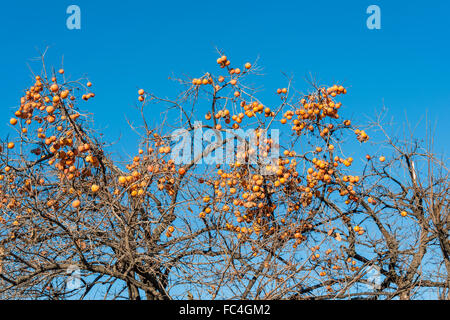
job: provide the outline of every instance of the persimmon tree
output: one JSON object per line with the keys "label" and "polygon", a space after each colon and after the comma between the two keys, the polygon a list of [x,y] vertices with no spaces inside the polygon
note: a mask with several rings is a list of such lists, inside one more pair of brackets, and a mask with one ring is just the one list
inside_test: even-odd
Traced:
{"label": "persimmon tree", "polygon": [[[297,91],[289,78],[286,86],[273,91],[274,99],[267,105],[249,83],[249,78],[256,79],[259,67],[255,64],[232,65],[228,58],[219,52],[218,69],[194,78],[177,79],[182,89],[174,99],[164,98],[141,88],[137,93],[142,125],[133,128],[142,137],[128,163],[115,160],[113,150],[94,128],[91,116],[81,110],[81,102],[93,100],[92,83],[85,79],[67,80],[63,69],[48,71],[42,57],[42,70],[25,91],[10,120],[15,132],[2,141],[0,157],[0,294],[2,298],[93,299],[392,299],[434,298],[450,298],[449,184],[447,163],[433,154],[430,143],[392,136],[378,118],[364,129],[345,118],[344,97],[348,90],[341,85],[324,86],[313,82],[306,92]],[[165,118],[154,128],[148,116],[154,103],[165,107]],[[385,137],[370,147],[369,130]],[[196,132],[214,132],[214,138],[195,140]],[[360,154],[362,143],[374,151],[369,154]],[[77,280],[77,285],[68,285],[68,277]]]}

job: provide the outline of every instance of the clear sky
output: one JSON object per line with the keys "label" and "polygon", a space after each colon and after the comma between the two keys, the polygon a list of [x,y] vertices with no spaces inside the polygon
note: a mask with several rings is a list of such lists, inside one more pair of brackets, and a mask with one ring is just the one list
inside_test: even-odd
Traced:
{"label": "clear sky", "polygon": [[[63,57],[67,76],[74,78],[87,75],[94,84],[95,99],[80,107],[95,114],[96,126],[104,131],[110,141],[115,141],[122,136],[119,149],[134,154],[138,144],[131,143],[135,137],[124,121],[125,117],[135,119],[139,115],[133,106],[137,101],[137,89],[141,87],[164,96],[175,96],[178,88],[167,78],[173,74],[199,76],[208,71],[217,71],[215,47],[222,48],[232,61],[240,64],[260,58],[259,63],[264,69],[265,77],[253,81],[270,93],[284,84],[281,72],[294,75],[297,89],[308,88],[304,78],[311,73],[325,84],[343,83],[349,88],[344,103],[347,115],[370,116],[384,104],[396,123],[401,124],[407,114],[410,121],[415,124],[428,110],[429,120],[438,121],[436,152],[443,153],[449,148],[448,130],[450,98],[450,45],[449,41],[450,21],[450,2],[433,0],[383,1],[377,0],[333,1],[329,0],[303,1],[237,1],[233,0],[221,1],[86,1],[82,0],[36,1],[2,1],[0,8],[0,90],[3,125],[0,130],[3,138],[9,130],[7,124],[23,89],[30,84],[30,74],[27,63],[39,72],[39,65],[31,60],[49,45],[47,63],[59,68]],[[66,7],[76,3],[81,9],[81,30],[69,30],[66,26]],[[381,30],[370,30],[366,27],[367,7],[376,3],[381,9]],[[157,122],[161,106],[156,106],[152,120]]]}

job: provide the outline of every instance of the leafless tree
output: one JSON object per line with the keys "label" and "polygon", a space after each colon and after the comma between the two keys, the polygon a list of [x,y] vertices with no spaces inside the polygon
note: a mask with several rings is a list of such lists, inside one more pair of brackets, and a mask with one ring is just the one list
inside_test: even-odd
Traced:
{"label": "leafless tree", "polygon": [[[195,79],[176,79],[183,89],[174,99],[164,98],[143,90],[139,92],[139,111],[142,117],[142,125],[132,128],[142,137],[139,151],[127,164],[116,160],[113,151],[93,128],[91,116],[79,110],[79,100],[91,100],[95,97],[87,80],[67,81],[63,71],[48,71],[42,58],[42,70],[25,92],[11,122],[16,133],[4,141],[0,156],[0,297],[4,299],[394,299],[450,299],[449,187],[449,174],[445,159],[440,159],[432,152],[432,141],[420,142],[411,137],[392,137],[379,117],[365,130],[384,134],[384,138],[375,145],[384,149],[367,156],[360,153],[359,145],[373,142],[362,128],[340,118],[345,109],[339,99],[347,90],[339,85],[326,87],[313,82],[307,94],[295,90],[289,78],[286,88],[278,89],[269,105],[256,98],[259,91],[248,84],[248,78],[256,77],[260,71],[256,63],[237,68],[219,51],[220,74],[207,73]],[[217,135],[215,142],[202,141],[200,154],[194,152],[195,138],[188,141],[188,157],[180,162],[175,153],[180,137],[194,137],[196,130],[209,130]],[[148,114],[155,103],[167,108],[159,126],[150,128]],[[232,141],[234,161],[218,161],[219,150]],[[237,133],[252,128],[254,143]],[[264,161],[277,149],[280,155],[270,164]],[[280,131],[280,139],[266,133]]]}

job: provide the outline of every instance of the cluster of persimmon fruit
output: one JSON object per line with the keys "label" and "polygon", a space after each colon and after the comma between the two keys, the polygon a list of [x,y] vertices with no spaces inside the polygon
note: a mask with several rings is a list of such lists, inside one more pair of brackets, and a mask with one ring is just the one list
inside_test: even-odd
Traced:
{"label": "cluster of persimmon fruit", "polygon": [[[98,158],[92,154],[91,145],[81,133],[74,134],[80,114],[74,107],[75,96],[73,92],[75,86],[69,82],[58,83],[58,78],[55,74],[49,79],[36,75],[34,84],[25,90],[25,94],[20,99],[20,106],[14,113],[15,117],[11,118],[9,123],[14,126],[20,126],[21,146],[39,158],[39,162],[46,161],[58,171],[57,176],[61,182],[73,180],[81,176],[86,177],[91,176],[91,169],[99,166]],[[58,200],[49,198],[46,204],[50,207],[58,208]],[[86,92],[81,98],[87,101],[96,95],[92,92]],[[39,186],[45,183],[45,177],[39,177],[36,181],[35,186]],[[73,208],[78,208],[82,202],[78,199],[72,201]],[[7,149],[14,149],[17,145],[12,141],[7,143]],[[26,180],[24,186],[31,190],[32,180]],[[63,188],[63,191],[75,194],[75,188]],[[98,185],[92,184],[92,192],[98,192]],[[87,88],[91,87],[92,83],[88,81],[85,86]],[[61,69],[57,72],[62,76],[65,69]],[[37,146],[34,148],[27,148],[33,145]],[[37,128],[32,127],[35,122]]]}
{"label": "cluster of persimmon fruit", "polygon": [[[244,64],[243,72],[240,68],[234,68],[230,67],[231,61],[224,55],[223,55],[217,59],[217,63],[219,64],[221,68],[227,68],[228,72],[231,77],[229,82],[225,82],[225,77],[221,75],[215,80],[208,72],[203,76],[199,78],[193,78],[191,83],[195,86],[206,85],[212,85],[216,93],[217,92],[226,87],[231,86],[237,89],[236,85],[237,85],[239,77],[244,75],[252,68],[252,64],[248,62]],[[239,90],[235,90],[233,94],[235,98],[241,97],[241,93]]]}
{"label": "cluster of persimmon fruit", "polygon": [[[126,165],[127,170],[129,170],[129,175],[120,175],[118,178],[118,182],[121,187],[127,189],[132,197],[140,197],[143,202],[143,196],[147,195],[146,190],[155,180],[157,188],[161,191],[164,190],[170,195],[174,195],[174,191],[173,187],[178,176],[184,174],[184,169],[182,168],[177,169],[173,159],[166,160],[162,158],[158,158],[152,147],[148,147],[148,154],[141,157],[139,156],[135,156],[131,164]],[[139,149],[140,154],[144,153],[143,149]],[[119,193],[118,189],[114,192]],[[161,154],[165,153],[167,152],[161,152]]]}
{"label": "cluster of persimmon fruit", "polygon": [[[353,159],[345,159],[335,156],[333,161],[315,157],[309,161],[314,165],[307,170],[306,176],[297,170],[298,161],[294,150],[285,150],[283,154],[276,162],[265,166],[267,175],[261,175],[256,170],[252,171],[247,164],[248,159],[257,151],[250,148],[241,154],[237,153],[235,163],[230,164],[230,171],[226,172],[222,167],[217,170],[217,177],[208,181],[214,188],[214,204],[209,204],[211,197],[204,197],[205,207],[199,214],[200,218],[205,218],[212,210],[226,213],[233,212],[236,223],[229,221],[225,227],[237,233],[238,238],[244,238],[249,235],[263,233],[267,236],[274,233],[277,229],[279,224],[274,221],[274,213],[276,209],[276,199],[288,194],[294,194],[298,195],[295,202],[290,202],[286,209],[288,214],[310,205],[314,197],[320,195],[318,185],[331,184],[337,166],[342,163],[346,166],[350,166]],[[343,86],[334,85],[328,88],[322,87],[315,93],[307,95],[300,99],[300,107],[285,112],[280,122],[284,124],[291,120],[293,129],[299,136],[305,128],[311,131],[319,128],[321,137],[327,141],[336,126],[331,123],[322,125],[321,121],[326,117],[334,119],[339,119],[338,111],[342,104],[333,100],[336,96],[348,92]],[[251,118],[261,113],[266,117],[275,117],[275,112],[268,107],[258,101],[247,101],[242,98],[238,103],[242,111],[231,114],[230,110],[226,108],[215,111],[209,111],[205,116],[205,120],[223,120],[228,125],[233,129],[238,129],[245,118]],[[308,230],[311,225],[302,223],[298,226],[294,224],[289,225],[290,229],[281,233],[281,237],[287,239],[296,238],[295,247],[307,238],[302,232]],[[228,59],[224,56],[216,60],[223,68],[227,67],[231,80],[227,83],[237,87],[237,79],[232,76],[241,73],[240,69],[231,67]],[[273,139],[262,140],[256,128],[256,146],[264,145],[261,156],[267,156],[272,147]],[[329,142],[325,150],[332,155],[334,146]],[[277,94],[287,95],[287,88],[277,89]],[[320,147],[316,147],[313,153],[320,155],[324,150]],[[350,190],[342,191],[341,195],[353,193],[352,186],[348,186]],[[223,126],[218,122],[214,128],[221,130]],[[349,127],[351,122],[347,119],[343,125]],[[219,76],[220,82],[224,82],[225,77]],[[286,224],[284,217],[279,223]],[[349,199],[358,200],[350,194]],[[194,79],[194,86],[198,83],[198,79]],[[211,84],[213,78],[208,73]],[[351,183],[356,183],[352,178]],[[248,70],[252,65],[248,64]]]}

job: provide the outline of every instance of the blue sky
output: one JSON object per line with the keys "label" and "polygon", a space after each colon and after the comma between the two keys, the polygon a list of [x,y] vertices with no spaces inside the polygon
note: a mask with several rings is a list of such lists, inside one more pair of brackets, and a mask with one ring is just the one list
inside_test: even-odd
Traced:
{"label": "blue sky", "polygon": [[[104,131],[110,142],[121,138],[118,152],[134,153],[137,147],[136,138],[123,119],[137,119],[139,113],[132,107],[137,101],[137,89],[141,87],[163,96],[175,96],[179,89],[167,78],[173,74],[196,76],[208,71],[217,72],[215,46],[223,49],[231,60],[240,64],[260,58],[259,63],[264,69],[265,77],[253,80],[255,84],[264,88],[263,96],[286,84],[280,72],[294,75],[296,89],[308,88],[304,78],[311,73],[324,84],[344,83],[349,93],[344,100],[345,114],[356,117],[370,116],[384,104],[400,130],[407,114],[410,121],[415,124],[428,109],[428,118],[439,123],[436,132],[436,152],[443,153],[449,148],[448,131],[450,96],[450,45],[448,41],[450,5],[449,1],[364,1],[233,1],[72,1],[9,1],[2,4],[0,10],[0,68],[2,76],[0,80],[3,125],[0,130],[2,138],[11,130],[6,126],[23,89],[30,84],[29,63],[35,71],[39,71],[39,64],[30,60],[49,45],[47,64],[59,68],[63,57],[67,76],[74,78],[87,75],[94,84],[96,98],[80,107],[94,114],[96,127]],[[369,30],[366,26],[366,9],[371,3],[381,7],[381,30]],[[81,9],[81,30],[66,29],[66,7],[76,3]],[[155,123],[160,119],[155,115],[164,107],[155,106],[151,118]]]}

